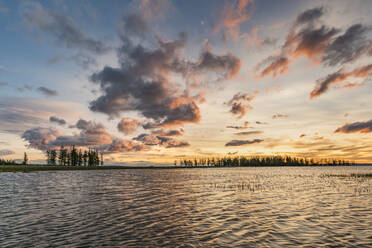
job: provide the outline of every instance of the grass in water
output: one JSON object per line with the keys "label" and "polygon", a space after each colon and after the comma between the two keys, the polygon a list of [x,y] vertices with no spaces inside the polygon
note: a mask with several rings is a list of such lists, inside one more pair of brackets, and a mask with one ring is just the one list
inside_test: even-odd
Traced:
{"label": "grass in water", "polygon": [[323,174],[322,177],[335,177],[346,178],[350,177],[361,178],[367,178],[372,177],[372,173],[353,173],[349,174]]}

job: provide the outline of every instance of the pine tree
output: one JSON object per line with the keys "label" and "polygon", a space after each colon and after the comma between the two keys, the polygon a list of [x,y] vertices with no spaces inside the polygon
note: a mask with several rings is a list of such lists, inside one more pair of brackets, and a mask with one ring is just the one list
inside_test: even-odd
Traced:
{"label": "pine tree", "polygon": [[59,165],[64,165],[64,148],[65,147],[61,146],[59,152],[58,161],[59,159]]}
{"label": "pine tree", "polygon": [[83,162],[83,154],[81,149],[80,148],[78,155],[78,165],[81,166]]}
{"label": "pine tree", "polygon": [[50,151],[49,148],[46,152],[46,164],[49,165],[50,165],[50,158],[51,154],[50,156]]}
{"label": "pine tree", "polygon": [[50,151],[50,164],[52,165],[56,165],[57,153],[58,152],[54,149]]}
{"label": "pine tree", "polygon": [[85,149],[83,157],[84,165],[85,167],[87,165],[88,159],[88,153]]}
{"label": "pine tree", "polygon": [[28,163],[28,157],[26,152],[24,152],[24,156],[23,165],[27,165]]}

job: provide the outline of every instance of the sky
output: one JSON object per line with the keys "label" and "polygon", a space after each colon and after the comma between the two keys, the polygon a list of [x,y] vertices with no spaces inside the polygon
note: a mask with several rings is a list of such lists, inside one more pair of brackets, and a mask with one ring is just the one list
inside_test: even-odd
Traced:
{"label": "sky", "polygon": [[286,154],[299,157],[348,159],[358,162],[372,162],[372,15],[372,0],[319,0],[309,1],[227,0],[183,1],[179,0],[87,1],[56,0],[52,1],[0,1],[0,158],[21,159],[26,151],[31,163],[44,163],[46,150],[73,145],[82,149],[94,148],[104,154],[106,164],[165,164],[178,159],[209,156],[240,155],[254,156]]}

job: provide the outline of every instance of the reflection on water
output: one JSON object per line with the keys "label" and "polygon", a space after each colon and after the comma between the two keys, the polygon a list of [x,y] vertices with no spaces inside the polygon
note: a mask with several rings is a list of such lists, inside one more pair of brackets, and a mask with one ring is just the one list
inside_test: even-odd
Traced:
{"label": "reflection on water", "polygon": [[326,176],[331,174],[372,173],[372,167],[346,167],[326,168],[217,168],[164,170],[136,170],[78,171],[23,173],[0,173],[0,247],[166,247],[260,247],[315,246],[372,247],[372,177],[340,177]]}

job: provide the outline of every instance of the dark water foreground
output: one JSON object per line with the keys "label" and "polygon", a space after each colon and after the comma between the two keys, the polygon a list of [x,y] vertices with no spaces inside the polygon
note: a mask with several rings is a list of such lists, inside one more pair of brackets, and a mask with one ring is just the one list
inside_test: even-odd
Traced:
{"label": "dark water foreground", "polygon": [[138,170],[70,171],[49,171],[29,173],[0,173],[0,247],[199,247],[329,247],[372,247],[372,177],[347,176],[372,173],[372,167],[342,167],[324,168],[315,167],[287,168],[222,168],[163,170]]}

